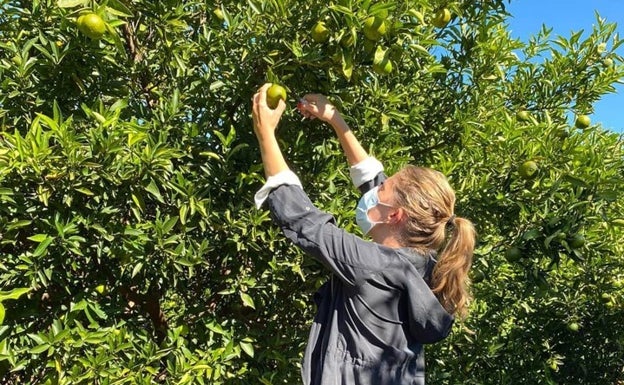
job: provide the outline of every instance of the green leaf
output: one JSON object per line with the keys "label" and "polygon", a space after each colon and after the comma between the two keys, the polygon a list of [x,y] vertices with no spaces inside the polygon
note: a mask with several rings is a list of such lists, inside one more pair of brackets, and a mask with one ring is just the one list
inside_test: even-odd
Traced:
{"label": "green leaf", "polygon": [[43,345],[39,345],[29,350],[29,353],[34,354],[40,354],[44,352],[50,348],[50,345],[48,344],[41,344]]}
{"label": "green leaf", "polygon": [[90,196],[96,195],[93,192],[87,188],[83,187],[78,187],[80,188],[76,188],[75,190],[82,193],[83,194]]}
{"label": "green leaf", "polygon": [[244,340],[239,343],[239,344],[241,348],[245,353],[251,357],[254,357],[254,348],[252,343]]}
{"label": "green leaf", "polygon": [[210,322],[212,323],[207,324],[208,329],[216,333],[224,335],[226,332],[222,327],[221,325],[214,322]]}
{"label": "green leaf", "polygon": [[178,216],[174,216],[174,217],[168,219],[163,225],[162,230],[163,234],[167,234],[174,227],[177,222],[179,218]]}
{"label": "green leaf", "polygon": [[140,272],[143,267],[143,263],[142,262],[138,262],[134,267],[132,271],[131,277],[133,278]]}
{"label": "green leaf", "polygon": [[246,293],[242,292],[240,292],[241,301],[242,300],[244,305],[255,309],[255,305],[253,300],[251,296]]}
{"label": "green leaf", "polygon": [[50,244],[53,242],[54,238],[50,237],[48,237],[39,244],[33,253],[33,256],[38,257],[44,254]]}
{"label": "green leaf", "polygon": [[46,234],[37,234],[27,238],[30,240],[36,242],[41,242],[48,238],[48,235]]}
{"label": "green leaf", "polygon": [[32,290],[31,288],[18,288],[8,291],[0,291],[0,302],[2,302],[9,299],[18,299],[18,298]]}
{"label": "green leaf", "polygon": [[33,222],[29,220],[17,220],[19,221],[12,222],[7,225],[7,230],[10,230],[27,226],[31,224]]}
{"label": "green leaf", "polygon": [[58,2],[58,6],[62,8],[71,8],[83,5],[87,5],[88,2],[89,4],[89,0],[59,0]]}
{"label": "green leaf", "polygon": [[145,190],[155,197],[160,203],[164,203],[164,199],[162,197],[159,189],[157,185],[153,179],[152,179],[147,187],[145,187]]}
{"label": "green leaf", "polygon": [[5,317],[5,308],[1,301],[0,303],[0,325],[2,325]]}

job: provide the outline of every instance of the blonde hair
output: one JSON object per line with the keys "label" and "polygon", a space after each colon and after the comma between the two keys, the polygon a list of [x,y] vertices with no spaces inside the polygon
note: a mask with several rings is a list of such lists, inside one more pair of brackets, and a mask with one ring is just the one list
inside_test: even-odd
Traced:
{"label": "blonde hair", "polygon": [[[425,252],[431,250],[439,252],[436,264],[432,274],[430,285],[443,306],[449,313],[465,318],[470,299],[468,272],[471,266],[476,234],[473,224],[469,220],[454,216],[455,194],[443,173],[427,168],[407,166],[396,174],[395,193],[396,204],[406,211],[408,219],[402,231],[402,238],[404,245]],[[447,241],[447,228],[451,234]]]}

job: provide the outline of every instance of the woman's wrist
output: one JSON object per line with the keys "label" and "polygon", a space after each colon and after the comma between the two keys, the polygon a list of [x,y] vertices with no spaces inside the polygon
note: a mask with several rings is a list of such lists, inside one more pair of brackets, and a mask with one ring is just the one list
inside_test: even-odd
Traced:
{"label": "woman's wrist", "polygon": [[350,130],[349,126],[340,114],[336,114],[336,115],[330,122],[330,124],[336,132],[338,134],[342,133],[347,132]]}

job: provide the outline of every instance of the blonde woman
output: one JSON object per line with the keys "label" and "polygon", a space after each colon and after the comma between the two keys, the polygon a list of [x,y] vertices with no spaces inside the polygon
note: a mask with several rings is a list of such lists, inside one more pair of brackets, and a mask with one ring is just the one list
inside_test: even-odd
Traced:
{"label": "blonde woman", "polygon": [[266,105],[266,90],[270,84],[265,84],[253,97],[253,122],[267,180],[255,197],[257,207],[267,204],[275,222],[293,243],[318,260],[331,272],[331,277],[315,295],[317,310],[302,363],[302,376],[304,385],[425,385],[424,366],[424,345],[442,340],[450,333],[455,316],[464,317],[470,297],[467,282],[475,241],[475,231],[471,222],[454,214],[455,195],[444,176],[439,172],[426,168],[410,166],[387,178],[381,163],[366,153],[341,115],[322,95],[307,94],[297,108],[306,117],[319,119],[333,126],[349,163],[353,183],[363,194],[356,208],[356,220],[369,241],[337,227],[332,216],[317,209],[305,193],[297,176],[289,169],[276,140],[275,131],[285,107],[282,100],[274,111]]}

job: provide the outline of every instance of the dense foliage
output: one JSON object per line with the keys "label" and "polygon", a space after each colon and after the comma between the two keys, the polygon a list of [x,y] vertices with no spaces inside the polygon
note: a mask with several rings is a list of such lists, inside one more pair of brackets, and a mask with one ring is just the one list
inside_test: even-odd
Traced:
{"label": "dense foliage", "polygon": [[[621,137],[592,124],[582,130],[574,127],[576,116],[593,114],[593,104],[624,76],[615,25],[598,16],[593,30],[555,38],[546,27],[526,44],[511,37],[505,23],[508,16],[504,0],[459,1],[417,0],[306,2],[287,0],[256,1],[0,0],[0,377],[3,383],[88,384],[298,384],[299,363],[314,310],[312,293],[327,277],[318,264],[291,247],[271,222],[267,212],[253,208],[253,194],[264,182],[250,119],[251,96],[265,80],[282,84],[289,90],[289,108],[279,130],[288,160],[319,207],[334,213],[339,224],[352,231],[356,193],[350,184],[345,161],[331,130],[315,122],[303,122],[293,110],[297,97],[309,92],[327,93],[347,116],[356,133],[390,173],[409,162],[437,168],[449,176],[459,198],[457,213],[474,221],[480,236],[472,274],[475,299],[470,317],[444,342],[427,347],[428,382],[443,384],[623,384],[624,332],[621,328],[624,300],[624,149]],[[87,13],[97,13],[105,24],[85,24]],[[448,24],[435,13],[444,6],[452,16]]]}

